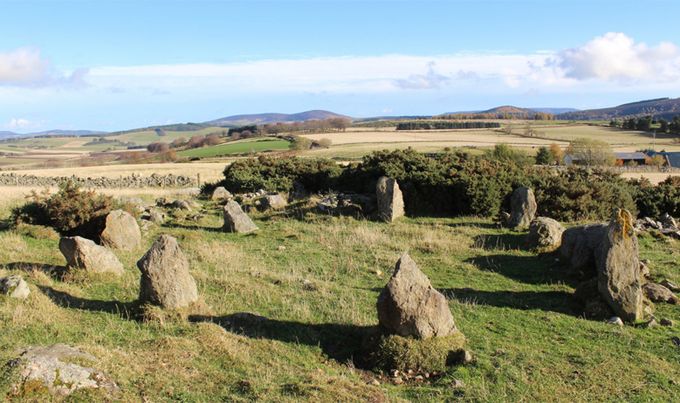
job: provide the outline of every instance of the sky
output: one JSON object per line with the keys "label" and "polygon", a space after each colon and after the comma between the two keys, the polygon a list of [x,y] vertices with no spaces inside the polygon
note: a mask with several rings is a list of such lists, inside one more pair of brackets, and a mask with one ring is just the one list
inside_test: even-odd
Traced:
{"label": "sky", "polygon": [[110,131],[181,122],[201,122],[235,114],[273,112],[291,113],[320,108],[355,117],[391,115],[428,115],[456,111],[482,110],[497,106],[594,108],[659,97],[680,97],[680,27],[672,17],[680,14],[680,1],[550,1],[266,1],[60,1],[0,0],[0,129],[22,133],[54,129],[84,129]]}

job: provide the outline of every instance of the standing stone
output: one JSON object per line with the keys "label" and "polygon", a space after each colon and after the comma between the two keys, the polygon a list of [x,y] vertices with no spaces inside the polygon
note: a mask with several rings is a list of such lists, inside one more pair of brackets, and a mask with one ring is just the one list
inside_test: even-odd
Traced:
{"label": "standing stone", "polygon": [[261,210],[280,210],[285,208],[288,204],[285,198],[277,193],[275,194],[268,194],[261,198],[260,202]]}
{"label": "standing stone", "polygon": [[638,243],[633,226],[634,222],[631,213],[624,209],[616,209],[609,224],[607,233],[603,241],[601,252],[597,259],[598,279],[598,290],[604,299],[619,317],[624,320],[632,322],[642,319],[644,311],[642,286],[638,253]]}
{"label": "standing stone", "polygon": [[446,299],[443,295],[434,289],[426,275],[420,271],[416,264],[406,252],[401,257],[396,265],[394,273],[388,283],[379,296],[377,303],[378,318],[381,328],[389,334],[422,339],[449,335],[457,331],[455,324]]}
{"label": "standing stone", "polygon": [[23,279],[20,275],[11,275],[11,276],[0,278],[0,294],[7,295],[12,298],[19,299],[23,299],[27,298],[30,293],[30,290],[27,283]]}
{"label": "standing stone", "polygon": [[26,349],[15,359],[9,362],[7,367],[18,367],[18,383],[13,384],[13,389],[20,390],[29,389],[36,389],[37,384],[47,389],[50,394],[61,398],[65,397],[80,389],[97,389],[105,391],[109,395],[118,392],[119,388],[109,376],[102,371],[81,365],[86,362],[96,363],[95,357],[76,348],[63,344],[56,344],[51,346],[41,347],[31,347]]}
{"label": "standing stone", "polygon": [[223,214],[224,222],[223,229],[225,232],[248,233],[255,231],[258,229],[251,219],[245,214],[238,203],[232,200],[225,205],[223,209]]}
{"label": "standing stone", "polygon": [[89,272],[102,273],[107,272],[122,276],[124,272],[123,266],[114,253],[105,247],[98,245],[94,242],[85,238],[78,236],[74,237],[65,237],[60,239],[59,248],[62,254],[66,259],[68,267],[84,269]]}
{"label": "standing stone", "polygon": [[608,231],[608,226],[605,224],[592,224],[588,225],[572,227],[565,230],[562,235],[560,249],[560,254],[569,261],[570,266],[573,271],[583,271],[590,274],[595,274],[596,256],[599,256],[602,245]]}
{"label": "standing stone", "polygon": [[197,287],[194,279],[189,272],[189,263],[179,246],[176,239],[168,235],[161,235],[141,259],[136,263],[141,272],[139,301],[143,303],[150,303],[164,308],[175,309],[185,307],[196,301],[198,297]]}
{"label": "standing stone", "polygon": [[534,219],[537,209],[537,205],[533,191],[527,187],[519,187],[513,191],[511,198],[511,216],[509,222],[509,226],[512,228],[525,228],[530,225],[531,221]]}
{"label": "standing stone", "polygon": [[392,222],[405,215],[403,195],[396,180],[384,176],[379,178],[376,187],[376,191],[378,214],[380,219],[386,222]]}
{"label": "standing stone", "polygon": [[115,210],[108,213],[105,219],[104,228],[100,235],[100,240],[101,244],[115,249],[128,250],[133,250],[139,246],[141,242],[141,232],[136,220],[133,216],[126,212],[121,210]]}
{"label": "standing stone", "polygon": [[153,223],[158,224],[162,224],[166,221],[166,217],[163,211],[153,208],[149,210],[148,215],[148,220]]}
{"label": "standing stone", "polygon": [[230,199],[234,196],[224,187],[220,186],[216,188],[215,188],[212,194],[211,199],[214,201],[225,200]]}
{"label": "standing stone", "polygon": [[546,248],[555,249],[560,246],[562,235],[564,231],[564,227],[557,221],[553,219],[545,217],[538,217],[532,221],[529,227],[529,232],[527,236],[527,243],[529,247],[536,248]]}

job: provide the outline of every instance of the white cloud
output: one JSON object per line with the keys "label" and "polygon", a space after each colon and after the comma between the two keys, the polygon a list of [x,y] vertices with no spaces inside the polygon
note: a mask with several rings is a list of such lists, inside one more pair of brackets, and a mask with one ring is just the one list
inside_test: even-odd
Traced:
{"label": "white cloud", "polygon": [[9,52],[0,53],[0,86],[39,87],[53,86],[68,87],[81,87],[85,85],[84,79],[88,72],[88,69],[77,69],[69,73],[59,72],[55,70],[47,59],[43,57],[38,49],[32,48],[19,48]]}
{"label": "white cloud", "polygon": [[654,47],[650,47],[643,43],[637,43],[631,38],[622,33],[611,32],[602,36],[597,37],[580,47],[563,50],[556,55],[555,61],[566,77],[579,80],[596,79],[607,81],[638,81],[661,82],[676,80],[680,75],[680,49],[674,44],[667,42],[663,42]]}
{"label": "white cloud", "polygon": [[423,74],[411,74],[408,78],[395,80],[395,83],[397,87],[405,89],[434,89],[439,88],[452,78],[435,72],[434,68],[436,63],[432,61],[427,64],[427,73]]}
{"label": "white cloud", "polygon": [[6,126],[8,129],[13,130],[21,130],[33,127],[35,125],[30,120],[22,118],[11,118],[9,122]]}

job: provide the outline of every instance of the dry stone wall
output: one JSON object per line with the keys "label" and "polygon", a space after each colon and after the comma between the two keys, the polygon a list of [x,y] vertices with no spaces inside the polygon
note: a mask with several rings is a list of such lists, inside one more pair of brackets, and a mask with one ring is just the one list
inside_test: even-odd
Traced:
{"label": "dry stone wall", "polygon": [[104,177],[92,177],[84,178],[73,176],[69,177],[65,176],[57,177],[29,175],[22,175],[11,173],[0,174],[0,186],[23,186],[46,187],[56,187],[67,181],[72,181],[84,187],[91,188],[136,188],[159,187],[192,187],[197,186],[197,178],[179,175],[168,174],[166,175],[153,174],[150,176],[133,175],[114,178]]}

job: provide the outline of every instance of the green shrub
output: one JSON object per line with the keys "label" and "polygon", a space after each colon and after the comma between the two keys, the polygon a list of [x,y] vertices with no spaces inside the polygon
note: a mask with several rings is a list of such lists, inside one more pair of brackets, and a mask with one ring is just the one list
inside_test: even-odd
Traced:
{"label": "green shrub", "polygon": [[250,192],[262,189],[269,191],[276,191],[287,192],[291,190],[296,182],[302,185],[307,191],[325,191],[333,188],[335,181],[343,169],[335,161],[328,159],[276,158],[262,156],[256,159],[238,160],[227,167],[224,172],[225,179],[219,183],[232,192]]}
{"label": "green shrub", "polygon": [[30,201],[24,205],[13,210],[12,214],[13,220],[16,224],[22,223],[27,224],[50,226],[62,234],[68,235],[99,217],[103,216],[113,209],[113,201],[110,196],[98,195],[93,191],[83,190],[74,182],[70,181],[62,184],[58,192],[52,195],[45,192],[40,194],[33,192]]}
{"label": "green shrub", "polygon": [[[509,210],[512,191],[519,186],[532,187],[536,195],[539,214],[564,221],[585,220],[607,220],[614,208],[621,207],[634,211],[652,211],[648,215],[657,216],[662,212],[678,215],[678,184],[671,179],[657,187],[635,185],[613,173],[576,167],[559,171],[529,165],[531,161],[527,155],[500,144],[485,156],[472,156],[466,153],[449,151],[438,154],[423,154],[410,149],[391,151],[378,151],[364,157],[361,162],[342,167],[329,159],[280,158],[276,159],[267,157],[238,161],[225,169],[225,179],[218,184],[233,192],[255,191],[261,188],[270,191],[290,191],[295,183],[303,185],[307,191],[316,192],[329,190],[370,194],[374,193],[377,179],[383,175],[396,178],[403,193],[407,215],[442,215],[446,216],[469,215],[496,217],[502,209]],[[210,192],[217,184],[204,185],[204,192]]]}
{"label": "green shrub", "polygon": [[636,214],[637,210],[633,197],[634,189],[628,182],[617,174],[601,170],[590,170],[573,168],[561,172],[556,175],[550,170],[538,171],[538,174],[534,176],[532,185],[538,206],[538,215],[547,216],[562,221],[599,220],[607,220],[614,208],[625,208]]}
{"label": "green shrub", "polygon": [[658,219],[664,212],[676,217],[680,216],[680,177],[674,177],[670,176],[655,187],[647,179],[631,181],[635,189],[634,194],[637,207],[639,211],[639,216],[644,216]]}

